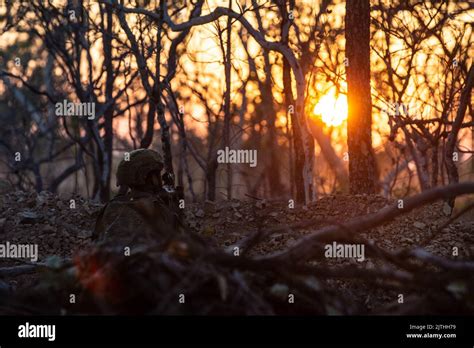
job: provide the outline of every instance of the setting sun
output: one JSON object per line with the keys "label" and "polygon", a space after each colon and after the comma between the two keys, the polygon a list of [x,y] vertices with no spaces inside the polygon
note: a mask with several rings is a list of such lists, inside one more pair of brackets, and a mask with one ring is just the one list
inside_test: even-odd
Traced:
{"label": "setting sun", "polygon": [[342,124],[345,119],[347,119],[347,100],[345,95],[340,95],[336,97],[334,93],[330,93],[323,96],[318,102],[314,108],[313,113],[321,118],[324,123],[329,126],[338,126]]}

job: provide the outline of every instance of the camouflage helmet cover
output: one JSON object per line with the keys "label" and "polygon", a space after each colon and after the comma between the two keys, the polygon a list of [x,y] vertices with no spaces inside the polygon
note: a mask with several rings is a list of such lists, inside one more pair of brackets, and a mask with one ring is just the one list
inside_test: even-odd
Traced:
{"label": "camouflage helmet cover", "polygon": [[148,175],[152,172],[160,172],[163,168],[163,159],[160,153],[156,151],[148,149],[138,149],[130,152],[128,160],[124,159],[119,163],[117,171],[117,185],[120,186],[125,185],[131,187],[145,185]]}

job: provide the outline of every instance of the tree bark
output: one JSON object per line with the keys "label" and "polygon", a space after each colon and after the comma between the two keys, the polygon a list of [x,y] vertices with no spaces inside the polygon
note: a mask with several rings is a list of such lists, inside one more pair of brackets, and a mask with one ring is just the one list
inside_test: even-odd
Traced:
{"label": "tree bark", "polygon": [[351,193],[376,193],[376,165],[372,147],[371,130],[372,117],[371,112],[370,69],[370,6],[369,0],[348,0],[346,4],[345,30],[346,36],[346,55],[348,59],[348,65],[346,69],[348,92],[348,127],[349,171],[350,189]]}
{"label": "tree bark", "polygon": [[[225,81],[226,89],[225,93],[224,110],[224,128],[223,141],[224,145],[223,148],[228,147],[230,148],[231,126],[231,57],[231,41],[232,21],[231,17],[227,17],[227,37],[225,53],[224,59],[225,65]],[[226,163],[226,183],[227,199],[232,199],[232,167],[230,163]],[[229,9],[231,9],[233,1],[229,0]]]}
{"label": "tree bark", "polygon": [[[105,185],[101,187],[100,198],[102,202],[107,202],[110,198],[110,186],[112,166],[113,142],[114,135],[113,130],[113,122],[114,106],[109,106],[104,114],[104,143],[106,154],[105,168],[102,170],[106,170]],[[112,24],[113,26],[112,10],[109,6],[105,6],[106,32],[103,36],[104,62],[106,66],[106,88],[105,92],[107,101],[112,100],[113,98],[113,91],[115,76],[112,60]]]}
{"label": "tree bark", "polygon": [[473,87],[474,83],[474,65],[472,65],[469,71],[465,86],[462,91],[460,99],[459,105],[456,116],[447,140],[445,152],[445,156],[446,166],[448,176],[448,180],[450,184],[459,182],[459,176],[458,171],[453,159],[453,155],[457,141],[458,134],[461,128],[465,113],[470,100]]}
{"label": "tree bark", "polygon": [[293,145],[294,153],[293,176],[294,180],[292,184],[295,189],[295,197],[297,202],[305,202],[305,190],[303,177],[304,155],[303,144],[301,138],[301,131],[298,124],[295,113],[289,113],[288,110],[290,105],[294,105],[294,100],[291,88],[291,68],[286,59],[284,59],[283,66],[283,82],[285,94],[285,101],[287,113],[287,117],[291,118]]}
{"label": "tree bark", "polygon": [[[456,116],[447,140],[445,152],[445,162],[449,184],[459,183],[459,175],[458,170],[453,158],[459,132],[462,127],[462,123],[470,100],[474,83],[474,63],[469,70],[466,82],[461,94],[459,105]],[[450,206],[454,208],[455,200],[455,196],[447,201]]]}

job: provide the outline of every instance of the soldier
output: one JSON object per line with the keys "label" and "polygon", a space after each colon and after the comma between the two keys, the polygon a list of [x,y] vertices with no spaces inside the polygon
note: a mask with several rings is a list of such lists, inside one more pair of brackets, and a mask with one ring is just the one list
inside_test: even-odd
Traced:
{"label": "soldier", "polygon": [[[131,151],[128,160],[121,160],[117,170],[117,184],[120,188],[117,196],[108,203],[101,211],[97,219],[93,238],[100,242],[124,243],[128,245],[137,242],[145,242],[164,238],[174,235],[183,231],[182,214],[179,208],[179,201],[182,197],[182,190],[174,190],[168,179],[166,172],[162,177],[163,163],[162,157],[158,152],[147,149],[140,149]],[[163,177],[168,181],[168,185],[163,185]]]}

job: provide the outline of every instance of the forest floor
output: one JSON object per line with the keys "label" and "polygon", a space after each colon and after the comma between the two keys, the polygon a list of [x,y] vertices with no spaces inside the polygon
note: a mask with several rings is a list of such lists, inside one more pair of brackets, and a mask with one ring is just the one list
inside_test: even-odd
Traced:
{"label": "forest floor", "polygon": [[[385,206],[391,203],[381,196],[373,195],[333,195],[323,197],[311,206],[290,208],[287,201],[271,201],[250,199],[245,201],[234,200],[216,203],[210,202],[187,204],[185,212],[186,220],[191,229],[208,239],[210,244],[224,248],[230,246],[260,228],[267,228],[290,224],[300,221],[317,218],[320,222],[310,228],[274,234],[267,240],[255,247],[252,254],[267,254],[290,247],[302,236],[324,226],[335,223],[342,223],[350,219],[378,211]],[[62,197],[46,192],[39,193],[11,192],[0,196],[0,243],[8,242],[18,244],[39,244],[39,262],[50,256],[71,257],[78,251],[86,249],[92,243],[91,238],[95,220],[103,205],[75,196],[75,209],[70,208],[70,197]],[[452,258],[452,247],[458,247],[462,259],[474,260],[474,218],[472,211],[438,231],[440,227],[449,219],[449,212],[441,201],[417,209],[379,227],[361,233],[361,237],[386,250],[391,251],[423,245],[426,250],[436,255]],[[368,313],[396,302],[396,294],[390,291],[383,291],[361,282],[333,280],[332,286],[342,295],[351,297],[358,307]],[[13,289],[27,287],[37,280],[35,275],[22,275],[8,279],[8,286]],[[334,265],[348,263],[357,263],[355,259],[334,260]],[[2,260],[0,263],[6,266],[16,265],[18,261]],[[373,261],[369,257],[365,261],[367,268],[373,267]]]}

